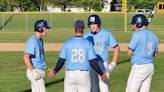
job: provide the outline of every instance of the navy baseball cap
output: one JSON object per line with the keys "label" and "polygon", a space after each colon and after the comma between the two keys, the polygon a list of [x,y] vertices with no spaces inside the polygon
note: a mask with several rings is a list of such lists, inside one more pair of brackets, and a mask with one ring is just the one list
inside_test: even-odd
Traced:
{"label": "navy baseball cap", "polygon": [[50,25],[49,27],[47,21],[43,20],[37,20],[34,25],[34,28],[36,31],[43,28],[50,29],[51,29]]}
{"label": "navy baseball cap", "polygon": [[81,29],[85,28],[85,25],[83,21],[81,20],[77,20],[74,25],[74,28]]}

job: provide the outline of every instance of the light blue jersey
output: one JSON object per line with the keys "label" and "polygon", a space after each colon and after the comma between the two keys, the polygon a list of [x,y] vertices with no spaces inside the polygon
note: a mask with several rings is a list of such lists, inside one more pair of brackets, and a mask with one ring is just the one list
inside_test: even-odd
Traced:
{"label": "light blue jersey", "polygon": [[95,35],[90,32],[88,32],[83,36],[90,41],[91,41],[94,46],[94,50],[97,55],[97,60],[100,61],[109,61],[109,48],[111,47],[113,48],[118,45],[117,41],[116,40],[110,31],[103,29],[102,29],[96,34]]}
{"label": "light blue jersey", "polygon": [[150,31],[146,29],[142,30],[139,30],[134,32],[130,42],[128,46],[128,47],[134,51],[132,56],[131,59],[131,64],[145,64],[152,63],[154,58],[154,56],[153,56],[155,52],[158,52],[158,40],[156,36]]}
{"label": "light blue jersey", "polygon": [[42,39],[40,40],[37,39],[35,35],[32,35],[28,40],[26,44],[25,52],[23,53],[27,54],[31,54],[32,56],[31,55],[31,60],[32,64],[35,69],[45,69],[46,67],[46,65],[44,57],[44,46],[43,48],[44,44],[43,46],[43,40]]}
{"label": "light blue jersey", "polygon": [[59,56],[61,58],[66,59],[65,64],[65,69],[68,70],[90,70],[90,67],[89,60],[95,59],[96,57],[95,53],[93,49],[93,46],[89,41],[82,37],[73,37],[73,38],[66,40],[64,43]]}

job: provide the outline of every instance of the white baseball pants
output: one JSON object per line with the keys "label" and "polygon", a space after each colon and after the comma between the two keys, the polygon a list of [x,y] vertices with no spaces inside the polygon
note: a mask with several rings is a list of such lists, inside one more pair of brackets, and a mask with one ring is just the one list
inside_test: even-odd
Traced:
{"label": "white baseball pants", "polygon": [[154,73],[154,67],[153,63],[149,63],[151,64],[136,65],[132,65],[132,67],[128,80],[126,90],[126,92],[150,92],[151,81]]}
{"label": "white baseball pants", "polygon": [[91,88],[90,84],[90,80],[89,71],[85,71],[75,70],[73,71],[66,71],[64,83],[64,92],[90,92],[90,88]]}
{"label": "white baseball pants", "polygon": [[40,73],[41,77],[40,79],[36,80],[33,78],[31,70],[27,69],[26,72],[27,78],[30,80],[31,84],[32,92],[46,92],[45,84],[44,81],[43,77],[45,77],[45,73],[44,70],[36,69],[37,72]]}

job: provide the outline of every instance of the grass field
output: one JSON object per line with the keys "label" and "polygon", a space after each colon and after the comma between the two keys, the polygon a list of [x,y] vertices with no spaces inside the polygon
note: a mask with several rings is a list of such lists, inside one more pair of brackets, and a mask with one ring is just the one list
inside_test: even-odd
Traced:
{"label": "grass field", "polygon": [[[1,69],[0,70],[0,92],[30,92],[30,84],[26,77],[25,72],[25,68],[26,70],[24,63],[22,59],[23,52],[0,52],[0,58],[1,56],[0,65]],[[127,80],[129,72],[130,72],[130,58],[128,57],[127,56],[125,52],[122,52],[120,55],[117,67],[116,68],[112,73],[110,77],[111,79],[110,84],[111,84],[110,88],[111,92],[124,92],[126,85]],[[151,88],[151,92],[163,92],[164,88],[163,89],[164,83],[164,72],[163,74],[164,68],[164,63],[161,61],[164,61],[164,53],[159,53],[158,57],[155,60],[155,74],[153,79]],[[52,78],[50,79],[46,77],[45,80],[46,84],[47,92],[63,92],[63,86],[64,70],[62,69],[57,75],[55,78]],[[58,56],[58,52],[46,52],[45,54],[46,56],[47,64],[49,68],[52,68],[56,62]]]}
{"label": "grass field", "polygon": [[[87,17],[92,13],[81,14],[79,13],[71,13],[55,14],[57,13],[51,14],[38,14],[34,13],[36,14],[14,14],[16,15],[10,14],[0,14],[0,42],[6,42],[10,43],[13,42],[24,43],[33,32],[33,25],[35,20],[40,19],[44,19],[48,20],[48,21],[53,28],[48,34],[45,38],[45,42],[48,43],[54,43],[58,42],[61,43],[68,38],[69,38],[74,35],[73,34],[73,25],[75,20],[77,19],[81,19],[85,21],[87,23]],[[1,69],[0,70],[0,92],[30,92],[30,86],[29,82],[26,77],[25,73],[25,69],[26,69],[22,59],[23,53],[24,52],[0,52],[0,58],[1,56],[0,65]],[[104,28],[111,29],[114,35],[120,44],[121,43],[126,43],[130,40],[132,33],[131,29],[132,30],[130,25],[128,24],[128,32],[124,32],[124,15],[120,13],[118,14],[114,13],[112,14],[108,13],[106,14],[99,14],[102,19],[102,25]],[[118,65],[115,70],[111,75],[111,87],[110,85],[111,92],[124,92],[126,85],[127,78],[130,71],[130,58],[124,53],[126,52],[122,52],[120,55]],[[164,68],[164,63],[161,62],[164,61],[163,55],[164,57],[164,53],[160,53],[156,60],[155,61],[155,75],[152,84],[151,92],[163,92],[164,88],[163,89],[164,83],[164,72],[163,74]],[[46,77],[45,79],[47,90],[47,92],[63,92],[63,87],[64,69],[62,69],[58,75],[54,78],[50,79]],[[150,26],[150,29],[159,37],[160,43],[164,43],[164,28],[163,23],[164,25],[164,19],[163,14],[156,14]],[[58,52],[46,52],[46,58],[48,67],[52,68],[54,65],[55,60],[56,61],[58,56]],[[128,22],[130,21],[130,18],[135,14],[128,14]],[[5,24],[5,25],[4,29],[3,27],[3,20]],[[86,30],[88,30],[87,28],[87,24],[86,25]]]}
{"label": "grass field", "polygon": [[[83,13],[85,14],[77,13],[57,13],[51,14],[41,13],[39,14],[35,13],[33,14],[6,14],[3,16],[3,14],[0,14],[0,22],[1,26],[3,23],[3,18],[6,24],[4,28],[4,30],[11,31],[20,31],[27,30],[25,29],[31,30],[33,29],[33,25],[35,21],[39,19],[43,19],[47,20],[52,27],[54,29],[72,29],[74,22],[78,19],[84,20],[86,23],[86,27],[87,25],[87,17],[92,13]],[[109,27],[116,30],[123,29],[124,19],[123,14],[101,14],[101,13],[99,14],[102,19],[103,23],[102,24],[103,26],[109,28]],[[112,17],[109,17],[110,16]]]}
{"label": "grass field", "polygon": [[[33,32],[0,32],[0,42],[11,42],[9,43],[14,42],[12,43],[17,42],[26,42],[26,41],[29,37],[29,36],[33,34]],[[65,40],[73,36],[74,32],[73,29],[71,30],[61,30],[49,31],[48,35],[45,38],[45,42],[48,43],[57,43],[57,42],[61,43]],[[115,31],[114,31],[112,31],[113,35],[115,36],[119,43],[128,43],[130,40],[132,33],[132,32]],[[164,43],[164,31],[154,31],[154,32],[159,38],[160,43]]]}
{"label": "grass field", "polygon": [[[17,14],[12,13],[6,14],[2,14],[1,12],[0,17],[0,29],[4,30],[9,31],[23,31],[27,30],[29,31],[33,29],[33,25],[35,21],[39,19],[43,19],[47,20],[54,30],[55,29],[72,29],[73,25],[75,20],[80,19],[85,21],[87,28],[87,19],[89,15],[94,14],[92,13],[39,13],[21,14],[23,13]],[[102,26],[105,28],[110,29],[116,31],[123,31],[124,29],[124,14],[122,13],[95,13],[98,14],[101,18],[102,22]],[[151,22],[150,28],[154,30],[162,31],[164,28],[163,26],[164,22],[164,13],[159,13],[155,15]],[[128,25],[128,30],[131,30],[130,22],[132,17],[135,13],[128,13],[128,21],[127,19]],[[5,24],[3,29],[1,27],[3,26],[3,22]],[[148,16],[148,15],[149,14],[145,15]]]}

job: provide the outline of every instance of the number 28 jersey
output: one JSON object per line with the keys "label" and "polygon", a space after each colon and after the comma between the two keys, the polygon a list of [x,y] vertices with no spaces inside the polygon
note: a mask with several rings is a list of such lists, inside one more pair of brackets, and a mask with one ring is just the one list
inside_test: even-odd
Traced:
{"label": "number 28 jersey", "polygon": [[60,58],[66,59],[65,65],[65,69],[68,70],[68,69],[71,70],[90,70],[90,67],[89,60],[95,59],[96,57],[96,55],[93,49],[93,46],[89,41],[82,37],[74,37],[72,38],[71,38],[65,41],[59,55]]}
{"label": "number 28 jersey", "polygon": [[152,63],[154,58],[154,56],[153,56],[155,52],[158,52],[158,40],[155,34],[152,32],[146,29],[142,30],[139,30],[134,32],[130,42],[128,46],[128,47],[134,51],[132,56],[131,59],[131,64],[145,64]]}

